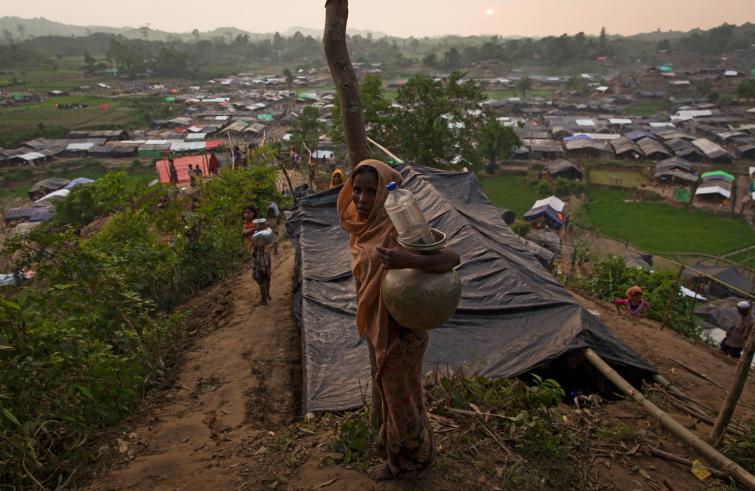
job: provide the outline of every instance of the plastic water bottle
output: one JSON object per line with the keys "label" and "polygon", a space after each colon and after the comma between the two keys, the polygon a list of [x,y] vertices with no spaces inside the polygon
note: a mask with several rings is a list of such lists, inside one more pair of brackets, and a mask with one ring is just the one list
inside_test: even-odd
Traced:
{"label": "plastic water bottle", "polygon": [[385,187],[388,191],[388,196],[384,205],[387,213],[397,231],[399,236],[403,242],[411,244],[431,244],[435,242],[434,237],[427,222],[422,214],[414,196],[412,192],[404,189],[399,189],[395,182],[391,182]]}

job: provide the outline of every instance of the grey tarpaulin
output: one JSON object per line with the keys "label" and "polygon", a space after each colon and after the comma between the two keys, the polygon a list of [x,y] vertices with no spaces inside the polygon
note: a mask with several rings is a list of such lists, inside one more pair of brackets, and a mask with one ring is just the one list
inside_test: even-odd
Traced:
{"label": "grey tarpaulin", "polygon": [[[651,366],[612,335],[606,326],[580,306],[538,262],[503,221],[498,210],[486,198],[475,175],[471,173],[455,173],[417,166],[399,168],[404,180],[404,187],[414,192],[424,214],[431,224],[449,235],[448,245],[460,254],[463,263],[458,268],[463,284],[462,301],[456,314],[447,324],[433,331],[425,359],[425,368],[470,366],[485,376],[515,376],[582,347],[590,347],[620,371],[648,374],[656,372]],[[304,406],[307,411],[348,409],[361,405],[364,394],[369,394],[370,369],[365,341],[359,338],[355,327],[356,295],[350,265],[347,234],[339,227],[335,206],[339,188],[307,196],[288,215],[287,228],[297,250],[298,290],[294,308],[302,330],[304,377]]]}

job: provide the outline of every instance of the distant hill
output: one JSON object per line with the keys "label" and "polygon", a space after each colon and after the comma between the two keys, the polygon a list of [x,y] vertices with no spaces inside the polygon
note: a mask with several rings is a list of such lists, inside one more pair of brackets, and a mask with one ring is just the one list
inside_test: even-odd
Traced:
{"label": "distant hill", "polygon": [[[297,26],[290,28],[280,35],[289,36],[293,36],[297,31],[306,36],[311,36],[317,38],[323,37],[323,29],[315,29]],[[347,31],[349,35],[357,35],[366,36],[370,35],[375,39],[389,37],[389,35],[383,32],[370,30],[348,29]]]}
{"label": "distant hill", "polygon": [[[201,32],[196,35],[191,32],[179,33],[174,33],[153,29],[147,26],[141,27],[123,27],[87,26],[70,25],[49,20],[43,17],[28,19],[18,17],[6,16],[0,18],[0,42],[21,41],[40,36],[86,36],[96,32],[121,35],[127,38],[157,40],[163,41],[171,39],[180,39],[186,41],[197,39],[211,39],[217,37],[234,38],[239,35],[247,35],[252,40],[268,39],[273,37],[273,33],[254,33],[233,27],[223,27]],[[280,34],[284,36],[293,36],[297,31],[306,36],[308,35],[318,38],[322,37],[323,30],[301,27],[293,27]],[[388,37],[385,33],[367,30],[349,30],[349,34],[366,36],[370,34],[375,38]]]}

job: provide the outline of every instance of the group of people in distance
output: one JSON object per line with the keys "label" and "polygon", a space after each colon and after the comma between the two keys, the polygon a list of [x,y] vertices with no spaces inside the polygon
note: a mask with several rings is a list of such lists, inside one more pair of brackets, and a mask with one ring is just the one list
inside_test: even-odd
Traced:
{"label": "group of people in distance", "polygon": [[[280,225],[283,217],[277,203],[271,201],[268,206],[265,218],[260,218],[256,208],[250,205],[243,208],[242,213],[244,221],[242,234],[247,250],[251,254],[252,262],[251,271],[253,280],[260,286],[260,305],[267,305],[272,299],[270,293],[272,273],[272,262],[269,248],[272,249],[272,254],[278,256]],[[272,244],[255,243],[254,235],[267,229],[272,233]]]}

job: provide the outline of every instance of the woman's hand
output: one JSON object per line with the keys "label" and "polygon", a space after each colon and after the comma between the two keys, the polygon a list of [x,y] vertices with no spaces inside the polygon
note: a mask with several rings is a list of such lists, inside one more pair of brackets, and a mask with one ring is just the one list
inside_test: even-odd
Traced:
{"label": "woman's hand", "polygon": [[400,246],[395,246],[391,248],[379,247],[377,249],[379,261],[382,263],[385,269],[404,269],[406,268],[417,269],[433,273],[445,273],[460,264],[460,259],[457,253],[450,249],[442,249],[430,254],[418,254],[411,252]]}
{"label": "woman's hand", "polygon": [[378,258],[385,268],[386,269],[403,269],[416,267],[415,262],[415,255],[404,248],[400,246],[395,246],[391,248],[386,248],[379,246],[377,248]]}

